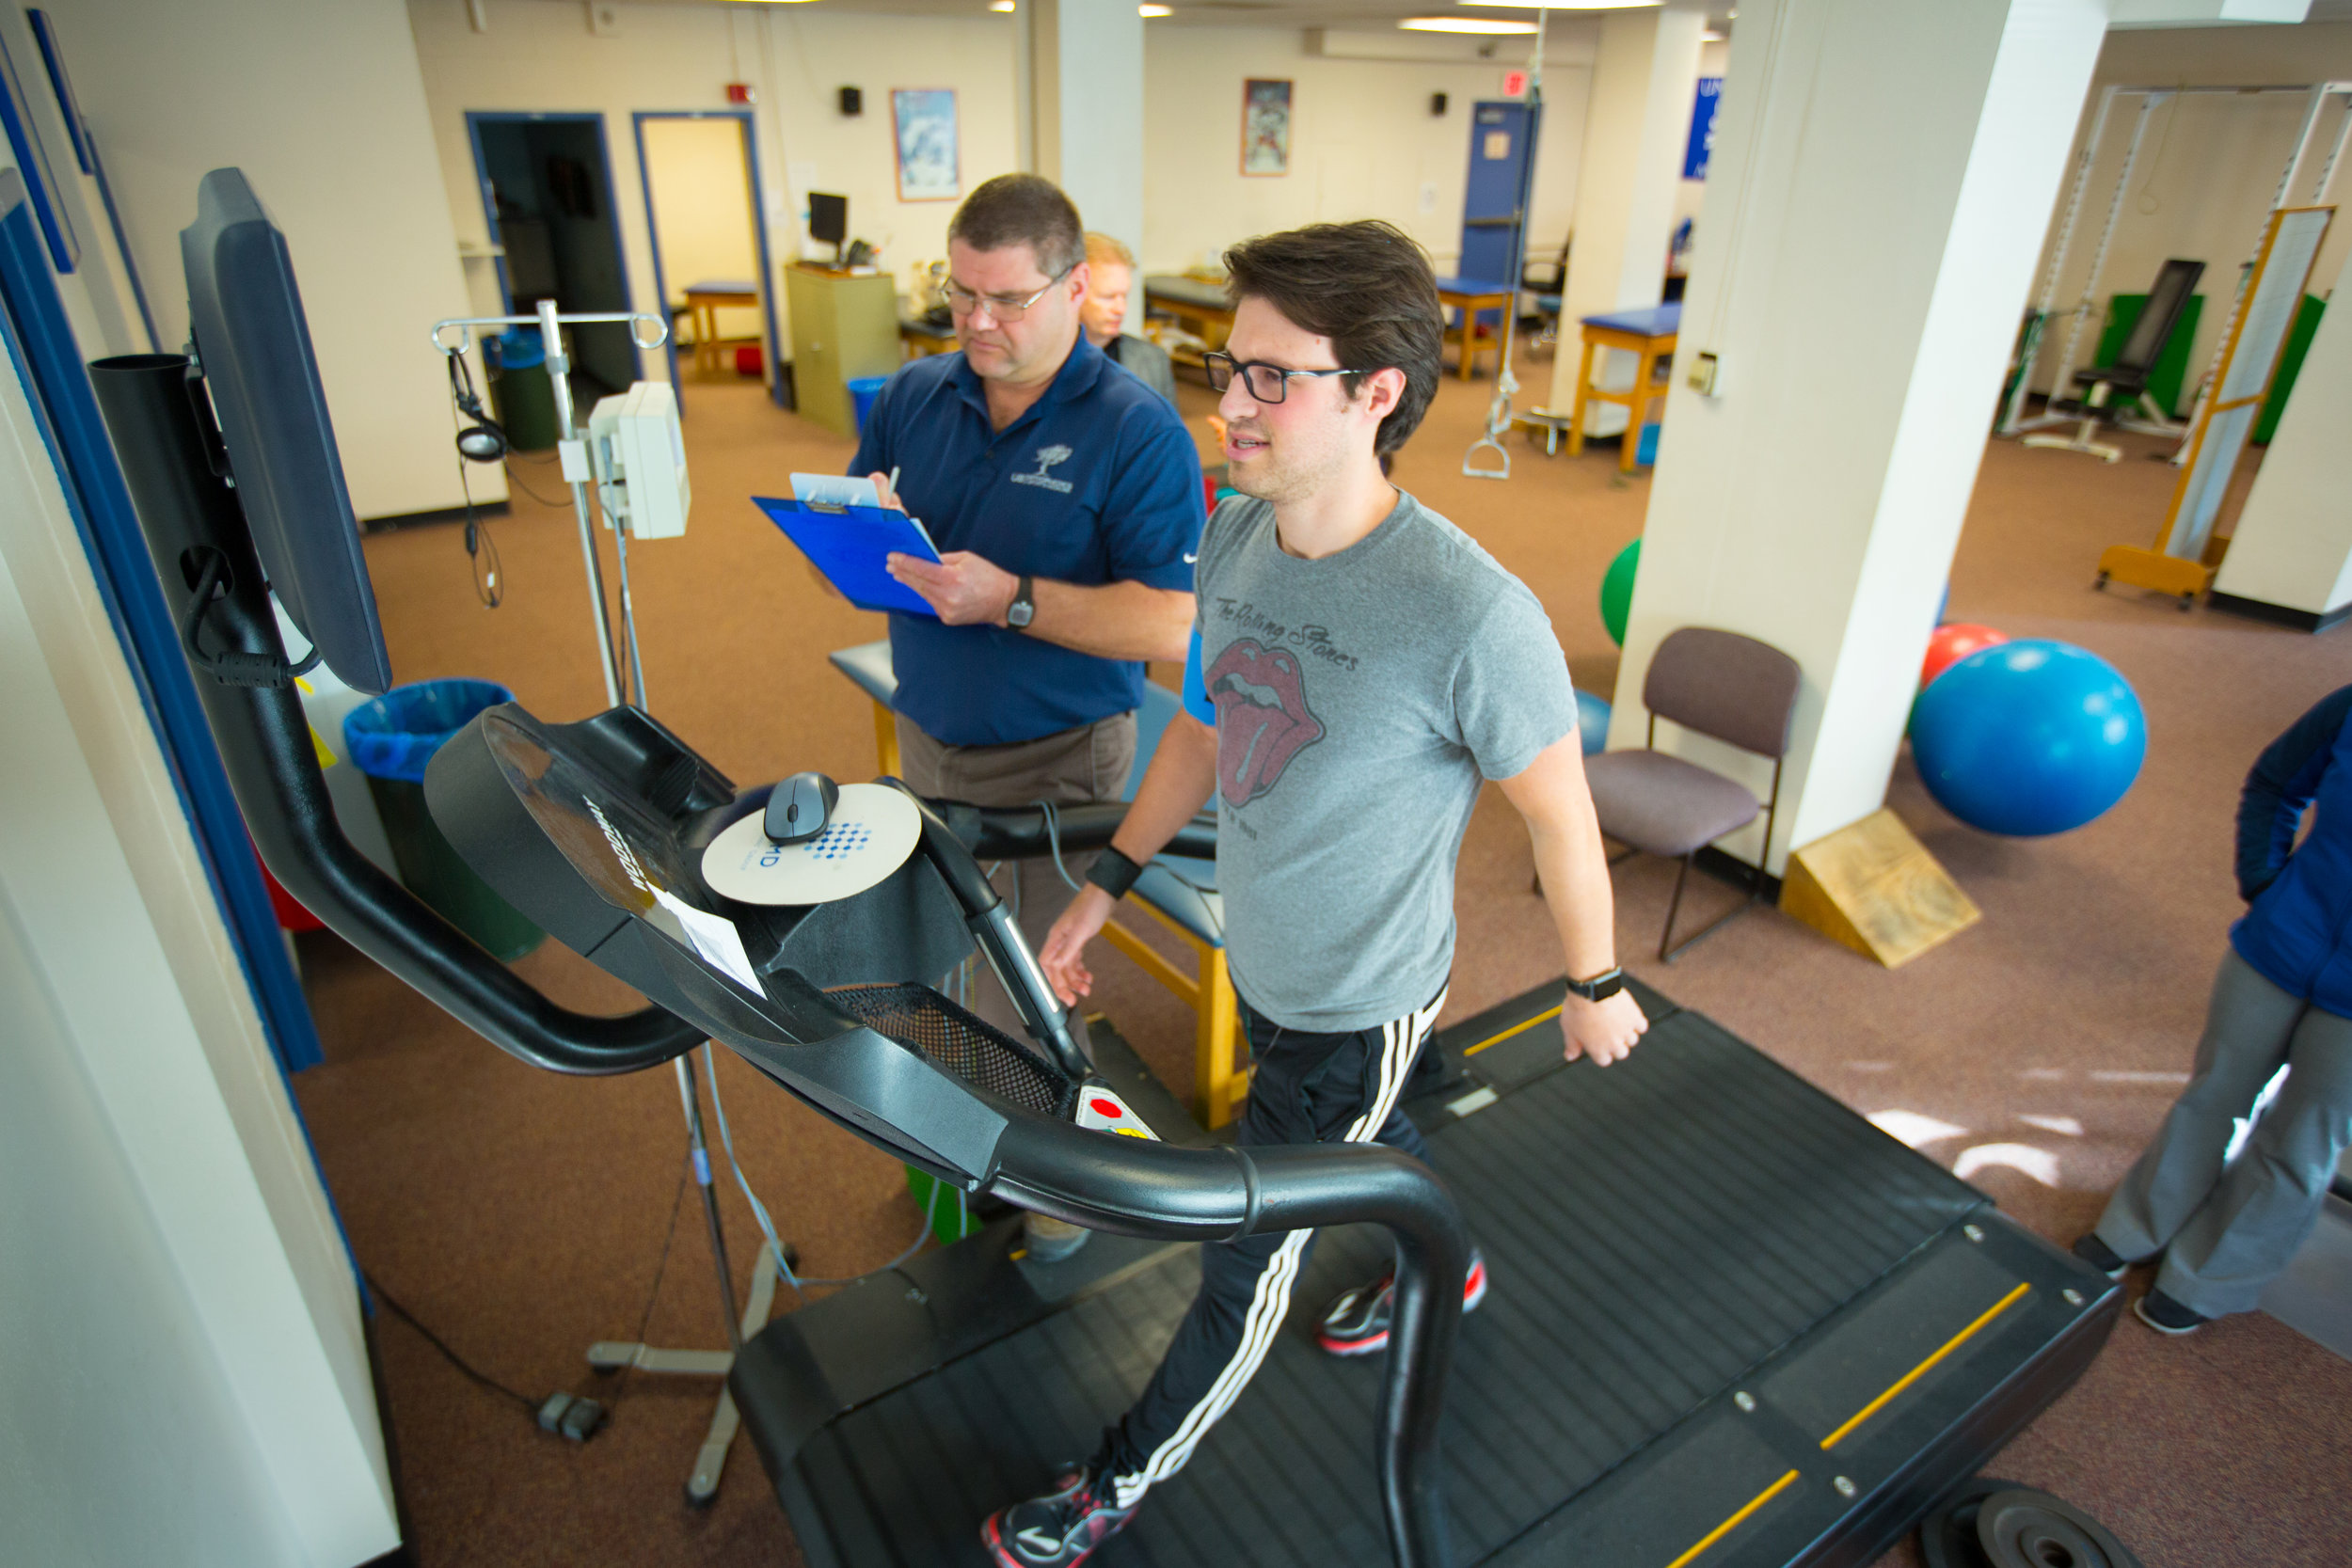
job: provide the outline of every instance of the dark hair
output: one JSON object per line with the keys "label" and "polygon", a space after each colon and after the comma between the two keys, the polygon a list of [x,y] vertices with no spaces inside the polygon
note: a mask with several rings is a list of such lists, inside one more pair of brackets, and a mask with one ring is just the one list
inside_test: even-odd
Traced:
{"label": "dark hair", "polygon": [[1057,184],[1038,175],[1016,173],[995,177],[977,186],[957,210],[946,231],[949,242],[960,239],[979,251],[993,251],[1018,245],[1030,245],[1041,272],[1057,278],[1085,259],[1084,230],[1077,210]]}
{"label": "dark hair", "polygon": [[[1358,371],[1398,368],[1406,378],[1403,394],[1375,435],[1375,452],[1386,462],[1417,429],[1433,398],[1440,376],[1444,317],[1430,260],[1414,239],[1386,221],[1362,220],[1338,224],[1320,224],[1245,241],[1224,253],[1230,297],[1236,306],[1247,296],[1262,298],[1295,325],[1330,340],[1340,364]],[[1341,377],[1346,396],[1356,396],[1360,377]]]}

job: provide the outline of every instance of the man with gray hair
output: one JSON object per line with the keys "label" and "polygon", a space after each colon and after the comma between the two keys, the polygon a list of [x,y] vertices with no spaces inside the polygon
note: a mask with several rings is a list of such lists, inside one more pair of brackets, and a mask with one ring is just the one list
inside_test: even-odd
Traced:
{"label": "man with gray hair", "polygon": [[[947,277],[940,293],[956,327],[961,351],[916,360],[894,374],[870,409],[852,467],[924,523],[942,560],[892,555],[888,568],[936,612],[890,614],[898,734],[905,781],[921,795],[994,806],[1120,800],[1134,761],[1146,659],[1184,659],[1193,615],[1192,565],[1205,515],[1199,452],[1169,404],[1115,367],[1081,330],[1090,278],[1077,210],[1051,181],[1017,173],[986,181],[961,205],[949,225]],[[1014,863],[999,878],[1031,942],[1039,944],[1073,892],[1050,862]],[[1075,1248],[1087,1232],[1041,1219],[1031,1252],[1042,1258]],[[987,980],[978,1008],[1017,1030],[1017,1015]],[[1082,878],[1092,857],[1074,857],[1069,873]]]}
{"label": "man with gray hair", "polygon": [[1090,230],[1084,236],[1090,281],[1082,314],[1085,335],[1096,347],[1174,405],[1176,399],[1176,385],[1168,354],[1148,339],[1122,331],[1135,284],[1136,260],[1126,245],[1111,235]]}

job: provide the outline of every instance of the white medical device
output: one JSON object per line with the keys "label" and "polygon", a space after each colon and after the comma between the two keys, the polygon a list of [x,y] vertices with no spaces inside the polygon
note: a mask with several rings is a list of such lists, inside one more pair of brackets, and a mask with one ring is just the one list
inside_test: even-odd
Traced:
{"label": "white medical device", "polygon": [[588,422],[589,455],[605,523],[641,541],[682,536],[691,506],[691,492],[676,402],[673,389],[665,383],[640,381],[624,393],[604,398],[596,404]]}

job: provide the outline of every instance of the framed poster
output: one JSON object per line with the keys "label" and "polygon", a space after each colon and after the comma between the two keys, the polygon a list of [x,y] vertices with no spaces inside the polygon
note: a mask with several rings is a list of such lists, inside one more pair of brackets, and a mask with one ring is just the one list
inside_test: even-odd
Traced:
{"label": "framed poster", "polygon": [[961,185],[955,89],[892,89],[892,99],[898,199],[909,202],[957,199],[961,194]]}
{"label": "framed poster", "polygon": [[1288,79],[1247,79],[1245,83],[1241,172],[1245,176],[1280,176],[1288,173],[1291,137],[1292,81]]}

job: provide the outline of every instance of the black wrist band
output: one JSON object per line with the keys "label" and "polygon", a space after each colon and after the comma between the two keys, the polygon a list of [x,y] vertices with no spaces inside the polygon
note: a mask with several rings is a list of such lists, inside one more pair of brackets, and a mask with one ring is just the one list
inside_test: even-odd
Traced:
{"label": "black wrist band", "polygon": [[1115,847],[1107,846],[1100,854],[1088,874],[1087,880],[1106,892],[1116,900],[1124,896],[1142,872],[1144,867]]}

